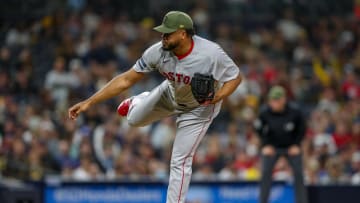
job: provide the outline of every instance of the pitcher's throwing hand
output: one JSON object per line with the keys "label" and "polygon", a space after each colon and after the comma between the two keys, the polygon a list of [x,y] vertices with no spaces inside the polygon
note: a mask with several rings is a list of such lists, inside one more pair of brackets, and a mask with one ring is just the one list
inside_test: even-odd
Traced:
{"label": "pitcher's throwing hand", "polygon": [[75,120],[81,112],[82,112],[86,111],[89,107],[89,102],[85,101],[81,101],[83,102],[80,102],[74,105],[70,108],[69,107],[68,114],[69,118],[73,120]]}

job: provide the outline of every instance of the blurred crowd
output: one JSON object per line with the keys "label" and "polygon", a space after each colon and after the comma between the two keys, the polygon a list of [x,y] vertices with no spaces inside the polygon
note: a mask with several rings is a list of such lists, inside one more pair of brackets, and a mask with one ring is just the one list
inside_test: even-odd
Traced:
{"label": "blurred crowd", "polygon": [[[116,115],[116,107],[121,101],[129,96],[150,90],[164,80],[159,73],[154,73],[123,94],[93,107],[74,121],[68,119],[67,110],[69,106],[90,96],[114,76],[129,69],[148,46],[160,40],[161,36],[151,28],[161,22],[161,16],[169,10],[178,8],[169,1],[145,1],[146,12],[141,11],[135,1],[126,6],[109,0],[96,1],[70,0],[57,6],[55,10],[20,21],[16,18],[1,26],[0,37],[0,168],[1,176],[27,180],[40,180],[49,175],[58,175],[67,180],[167,180],[172,142],[175,135],[175,119],[170,117],[145,127],[131,128],[126,120]],[[263,1],[221,1],[200,0],[196,1],[184,1],[180,8],[188,12],[194,20],[197,34],[217,42],[231,56],[242,72],[244,80],[237,90],[223,104],[223,109],[210,128],[194,157],[193,180],[239,180],[250,181],[259,179],[259,140],[253,127],[259,107],[266,103],[266,94],[270,86],[279,84],[286,88],[288,99],[300,105],[307,122],[307,132],[302,146],[306,180],[307,184],[360,184],[360,15],[338,2],[338,7],[321,10],[310,9],[301,5],[302,1],[265,7]],[[280,159],[275,168],[273,175],[276,180],[292,181],[291,171],[285,160]],[[335,13],[330,9],[339,9]],[[313,1],[318,3],[327,1]]]}

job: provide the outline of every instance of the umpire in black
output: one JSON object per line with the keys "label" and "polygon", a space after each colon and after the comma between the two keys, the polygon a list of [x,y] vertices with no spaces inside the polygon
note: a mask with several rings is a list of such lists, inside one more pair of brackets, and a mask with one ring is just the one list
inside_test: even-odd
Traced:
{"label": "umpire in black", "polygon": [[300,144],[305,134],[305,121],[300,110],[294,104],[287,102],[286,93],[283,87],[279,86],[273,86],[268,93],[268,104],[261,108],[258,119],[253,123],[260,137],[262,143],[261,154],[262,167],[261,172],[262,176],[260,184],[260,203],[268,203],[272,180],[272,171],[277,160],[282,156],[286,157],[289,163],[292,168],[295,180],[295,187],[296,203],[307,203],[307,193],[304,185],[303,174],[302,160]]}

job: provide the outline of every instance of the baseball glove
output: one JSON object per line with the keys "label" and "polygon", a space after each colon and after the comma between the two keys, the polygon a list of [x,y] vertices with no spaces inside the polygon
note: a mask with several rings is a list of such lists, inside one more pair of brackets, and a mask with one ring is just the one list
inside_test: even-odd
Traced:
{"label": "baseball glove", "polygon": [[198,102],[200,104],[201,104],[207,101],[211,101],[214,97],[215,92],[215,88],[214,85],[215,81],[212,75],[208,75],[197,73],[195,73],[191,81],[191,90],[194,97]]}

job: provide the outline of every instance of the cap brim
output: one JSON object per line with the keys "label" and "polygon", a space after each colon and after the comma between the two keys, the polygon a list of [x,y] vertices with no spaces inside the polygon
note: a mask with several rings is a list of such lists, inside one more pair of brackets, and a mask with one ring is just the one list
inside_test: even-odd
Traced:
{"label": "cap brim", "polygon": [[156,31],[162,33],[171,33],[176,31],[178,29],[169,28],[163,25],[159,25],[159,26],[152,28]]}

